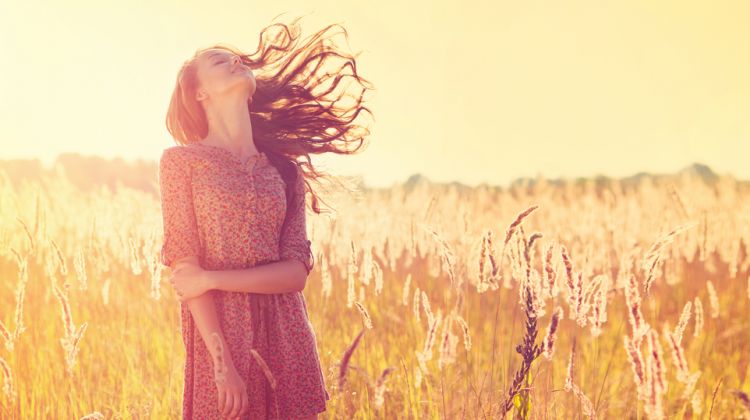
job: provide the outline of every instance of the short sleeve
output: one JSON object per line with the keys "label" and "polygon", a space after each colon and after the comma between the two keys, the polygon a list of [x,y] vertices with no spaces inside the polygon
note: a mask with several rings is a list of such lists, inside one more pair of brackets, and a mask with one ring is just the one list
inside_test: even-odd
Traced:
{"label": "short sleeve", "polygon": [[305,185],[303,175],[298,166],[294,166],[297,170],[297,174],[294,186],[295,193],[293,200],[290,200],[289,207],[282,230],[280,240],[280,248],[279,252],[281,260],[295,259],[303,263],[308,273],[314,268],[314,258],[311,249],[311,241],[307,238],[306,225],[305,196]]}
{"label": "short sleeve", "polygon": [[177,149],[169,148],[163,151],[159,164],[159,180],[163,226],[163,241],[160,253],[161,263],[171,268],[174,262],[182,258],[194,255],[200,258],[201,254],[201,249],[193,203],[189,168]]}

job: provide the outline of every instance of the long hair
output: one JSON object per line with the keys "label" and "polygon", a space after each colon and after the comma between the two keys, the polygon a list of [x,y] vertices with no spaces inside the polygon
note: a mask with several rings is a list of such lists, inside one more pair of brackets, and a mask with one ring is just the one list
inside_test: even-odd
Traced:
{"label": "long hair", "polygon": [[[293,203],[294,183],[298,165],[305,180],[306,189],[312,194],[312,210],[319,214],[321,210],[318,204],[319,198],[310,187],[310,180],[329,175],[313,166],[309,155],[330,152],[341,154],[355,154],[364,144],[364,136],[371,134],[366,127],[352,123],[362,110],[373,113],[362,104],[364,93],[372,84],[357,74],[354,56],[341,52],[330,38],[325,36],[329,29],[339,26],[348,40],[346,29],[336,24],[329,25],[306,39],[303,45],[299,47],[300,33],[297,17],[289,26],[283,23],[273,23],[261,31],[257,51],[247,54],[234,47],[221,43],[197,50],[194,56],[183,64],[179,72],[166,117],[167,129],[179,145],[183,145],[204,139],[208,132],[208,122],[202,105],[195,98],[198,85],[196,74],[196,59],[203,51],[213,48],[225,49],[241,57],[242,63],[252,69],[256,77],[256,91],[248,100],[248,111],[251,121],[253,138],[258,150],[265,153],[269,160],[277,169],[286,183],[287,201]],[[335,93],[340,81],[349,75],[363,88],[356,102],[348,106],[341,105],[341,99],[347,92]],[[324,62],[331,59],[341,58],[345,62],[332,72],[324,72]],[[354,74],[343,74],[348,66]],[[325,82],[332,78],[330,86],[325,86]]]}

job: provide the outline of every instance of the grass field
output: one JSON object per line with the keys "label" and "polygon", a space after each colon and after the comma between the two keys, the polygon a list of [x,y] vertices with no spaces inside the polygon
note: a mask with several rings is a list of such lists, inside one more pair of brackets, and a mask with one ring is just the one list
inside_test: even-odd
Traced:
{"label": "grass field", "polygon": [[[628,182],[571,181],[560,186],[539,178],[533,186],[517,185],[501,189],[424,184],[363,192],[361,198],[336,201],[336,217],[308,214],[308,227],[317,262],[304,291],[332,399],[323,418],[485,419],[670,418],[750,418],[750,256],[750,188],[724,176],[709,182],[691,173],[669,178],[644,177]],[[5,178],[0,187],[0,276],[0,379],[0,418],[179,418],[181,405],[184,352],[180,336],[179,305],[157,259],[161,242],[161,218],[158,196],[135,190],[81,192],[60,176],[37,183],[12,184]]]}

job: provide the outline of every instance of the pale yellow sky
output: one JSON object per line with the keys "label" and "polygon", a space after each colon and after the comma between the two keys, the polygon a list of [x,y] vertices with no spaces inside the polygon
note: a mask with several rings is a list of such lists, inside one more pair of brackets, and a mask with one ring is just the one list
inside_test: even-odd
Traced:
{"label": "pale yellow sky", "polygon": [[178,68],[198,48],[221,42],[254,52],[260,30],[285,11],[284,23],[301,14],[305,36],[332,22],[346,26],[361,74],[376,85],[367,105],[376,115],[371,124],[370,146],[361,156],[318,157],[325,169],[340,174],[362,174],[369,185],[386,186],[419,172],[436,181],[503,184],[520,176],[574,177],[599,175],[626,176],[640,171],[671,172],[695,162],[705,163],[718,172],[749,179],[750,131],[750,30],[750,1],[501,1],[275,1],[259,2],[237,1],[83,1],[47,2],[17,0],[0,2],[0,98],[0,125],[3,129],[1,159],[37,157],[49,163],[58,153],[73,152],[111,157],[158,159],[162,149],[173,144],[163,122]]}

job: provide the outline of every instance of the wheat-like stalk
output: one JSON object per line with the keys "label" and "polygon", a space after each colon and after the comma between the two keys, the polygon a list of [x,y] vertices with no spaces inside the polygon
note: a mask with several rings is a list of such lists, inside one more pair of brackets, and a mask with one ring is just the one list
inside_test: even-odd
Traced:
{"label": "wheat-like stalk", "polygon": [[409,304],[409,300],[410,286],[412,278],[412,274],[408,273],[406,277],[402,291],[402,304],[403,306],[407,306]]}
{"label": "wheat-like stalk", "polygon": [[720,309],[719,306],[719,302],[715,287],[711,280],[707,280],[707,289],[708,293],[711,312],[711,318],[718,318]]}
{"label": "wheat-like stalk", "polygon": [[554,343],[555,343],[558,325],[563,316],[563,310],[561,306],[557,306],[553,312],[542,346],[544,356],[547,360],[551,360],[554,353]]}
{"label": "wheat-like stalk", "polygon": [[10,366],[1,356],[0,358],[0,370],[3,374],[3,392],[6,397],[12,401],[15,402],[17,395],[13,385],[13,378]]}
{"label": "wheat-like stalk", "polygon": [[384,370],[378,378],[376,382],[374,395],[373,399],[373,403],[376,408],[381,408],[385,402],[384,395],[386,388],[386,381],[389,374],[396,369],[393,367],[389,367]]}
{"label": "wheat-like stalk", "polygon": [[421,293],[421,298],[422,306],[424,310],[427,317],[427,321],[428,325],[432,324],[434,320],[434,317],[429,300],[429,298],[424,290],[422,290]]}
{"label": "wheat-like stalk", "polygon": [[694,333],[694,337],[698,337],[703,328],[704,323],[704,319],[703,306],[700,298],[696,296],[694,300],[695,314]]}
{"label": "wheat-like stalk", "polygon": [[677,344],[681,342],[684,332],[691,315],[692,302],[688,301],[684,306],[680,317],[677,325],[674,332],[674,337]]}
{"label": "wheat-like stalk", "polygon": [[349,366],[349,362],[354,351],[357,347],[361,339],[364,334],[365,330],[362,330],[353,341],[344,353],[341,361],[339,367],[338,386],[339,390],[343,390],[346,380],[346,373]]}
{"label": "wheat-like stalk", "polygon": [[373,325],[372,320],[368,312],[364,306],[358,301],[353,302],[360,313],[363,319],[364,324],[367,329],[372,329]]}
{"label": "wheat-like stalk", "polygon": [[663,334],[670,348],[673,361],[677,371],[677,377],[679,381],[684,382],[686,381],[689,373],[683,347],[680,344],[676,333],[670,332],[668,326],[664,324],[663,329]]}
{"label": "wheat-like stalk", "polygon": [[461,327],[463,332],[464,342],[464,346],[467,352],[471,350],[472,344],[471,338],[469,330],[469,327],[467,323],[460,315],[456,315],[455,317],[457,321]]}

